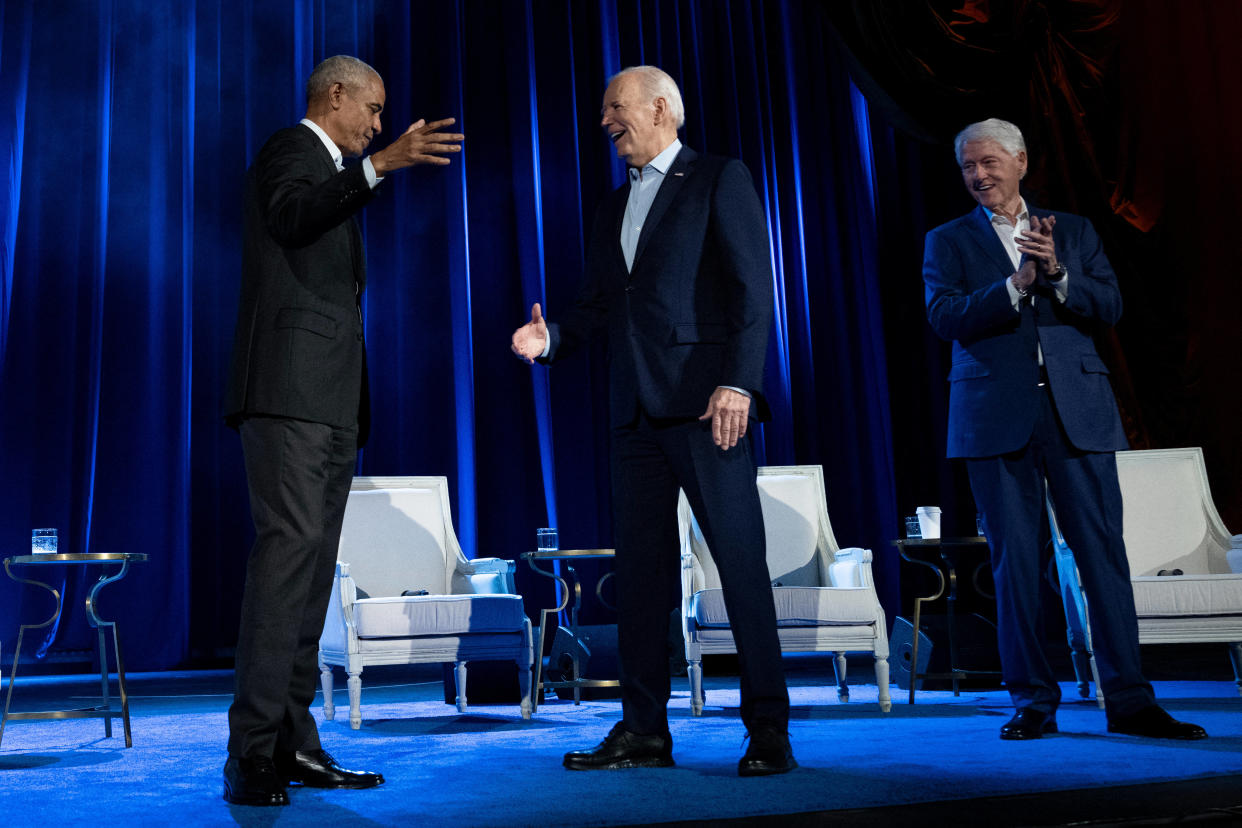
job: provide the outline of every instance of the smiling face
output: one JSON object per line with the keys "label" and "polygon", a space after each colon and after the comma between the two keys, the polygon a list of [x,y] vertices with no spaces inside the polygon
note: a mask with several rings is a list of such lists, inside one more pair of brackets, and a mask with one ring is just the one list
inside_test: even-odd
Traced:
{"label": "smiling face", "polygon": [[333,84],[328,94],[331,111],[323,128],[337,145],[344,156],[357,157],[363,153],[376,134],[381,132],[380,116],[386,100],[384,84],[378,75],[370,75],[367,83],[353,90],[340,83]]}
{"label": "smiling face", "polygon": [[609,85],[603,99],[601,125],[617,149],[618,156],[625,159],[630,166],[641,168],[651,161],[676,138],[676,126],[672,124],[664,97],[647,100],[640,78],[633,73],[616,77]]}
{"label": "smiling face", "polygon": [[1012,219],[1016,216],[1020,202],[1019,183],[1027,168],[1026,152],[1020,150],[1016,156],[1010,154],[995,140],[968,141],[962,147],[960,164],[964,183],[972,196],[979,204]]}

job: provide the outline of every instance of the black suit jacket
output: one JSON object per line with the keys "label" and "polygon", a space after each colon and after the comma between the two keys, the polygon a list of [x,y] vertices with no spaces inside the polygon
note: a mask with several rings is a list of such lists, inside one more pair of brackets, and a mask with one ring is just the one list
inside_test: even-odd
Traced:
{"label": "black suit jacket", "polygon": [[311,129],[301,124],[276,133],[263,147],[247,176],[245,195],[243,267],[239,313],[225,407],[226,418],[233,426],[251,414],[286,417],[342,427],[359,423],[359,444],[364,443],[369,422],[363,330],[358,302],[365,284],[365,260],[359,230],[352,216],[374,197],[360,164],[338,172],[326,147]]}
{"label": "black suit jacket", "polygon": [[620,242],[621,225],[630,190],[628,182],[607,197],[597,213],[586,257],[586,280],[573,308],[557,323],[549,324],[550,362],[573,351],[596,330],[606,326],[609,341],[611,422],[615,426],[633,422],[639,406],[656,418],[694,418],[702,414],[713,391],[722,385],[744,388],[753,395],[752,411],[760,420],[769,417],[762,386],[767,343],[773,308],[773,283],[766,221],[746,166],[738,160],[701,155],[684,146],[670,167],[644,223],[631,271],[627,272]]}

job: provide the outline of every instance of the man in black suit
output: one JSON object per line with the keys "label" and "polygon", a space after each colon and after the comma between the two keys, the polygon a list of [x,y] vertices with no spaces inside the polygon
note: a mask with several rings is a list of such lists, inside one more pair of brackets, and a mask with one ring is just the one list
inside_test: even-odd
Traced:
{"label": "man in black suit", "polygon": [[288,782],[323,788],[366,788],[383,783],[381,774],[345,770],[321,746],[309,707],[315,695],[318,644],[329,599],[342,520],[359,447],[366,441],[369,413],[360,297],[365,285],[365,257],[354,214],[370,201],[379,182],[394,171],[417,164],[448,164],[463,135],[438,132],[454,121],[416,122],[388,147],[346,168],[342,156],[359,157],[379,131],[386,94],[382,80],[370,66],[352,57],[338,56],[323,61],[308,78],[306,119],[271,136],[248,173],[246,181],[242,286],[231,373],[226,396],[227,422],[240,430],[256,538],[248,563],[235,667],[235,698],[229,712],[230,732],[223,798],[238,805],[286,805]]}
{"label": "man in black suit", "polygon": [[1134,600],[1122,531],[1122,504],[1114,452],[1128,446],[1104,364],[1091,337],[1119,320],[1122,302],[1116,278],[1091,223],[1078,215],[1039,209],[1023,200],[1018,186],[1028,167],[1022,132],[1010,122],[992,119],[967,126],[956,138],[955,149],[965,186],[980,207],[927,233],[923,271],[928,319],[936,333],[953,343],[947,456],[964,458],[990,546],[997,601],[999,646],[1005,683],[1017,712],[1000,730],[1002,740],[1024,740],[1055,732],[1060,690],[1043,650],[1039,619],[1040,580],[1045,569],[1039,541],[1046,487],[1090,598],[1089,613],[1110,731],[1158,738],[1197,739],[1207,735],[1199,726],[1176,721],[1159,706],[1141,668]]}
{"label": "man in black suit", "polygon": [[751,739],[737,770],[744,776],[784,773],[796,766],[787,736],[788,697],[783,674],[752,449],[747,434],[750,421],[768,415],[761,387],[773,302],[766,221],[745,166],[736,160],[699,155],[676,139],[685,116],[676,82],[653,66],[627,68],[612,79],[604,95],[601,125],[628,165],[629,182],[608,196],[598,211],[587,254],[585,286],[560,325],[544,323],[539,304],[533,305],[531,321],[513,333],[512,350],[528,361],[552,362],[574,351],[594,332],[606,327],[610,349],[610,418],[623,719],[596,748],[566,754],[565,767],[580,770],[673,765],[666,707],[670,694],[668,643],[670,613],[679,604],[678,490],[684,489],[718,565],[741,667],[741,715]]}

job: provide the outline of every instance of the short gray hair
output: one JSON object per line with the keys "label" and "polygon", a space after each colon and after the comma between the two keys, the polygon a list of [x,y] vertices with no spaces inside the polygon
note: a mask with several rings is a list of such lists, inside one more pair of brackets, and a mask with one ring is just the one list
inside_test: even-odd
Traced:
{"label": "short gray hair", "polygon": [[324,60],[315,67],[306,83],[306,96],[308,104],[326,94],[333,84],[339,82],[352,92],[365,87],[373,76],[378,78],[379,74],[368,64],[354,57],[346,55],[337,55]]}
{"label": "short gray hair", "polygon": [[1019,128],[1010,122],[994,118],[970,124],[956,136],[954,144],[955,156],[960,165],[963,149],[966,143],[976,141],[995,141],[1007,152],[1016,158],[1019,153],[1026,151],[1025,141]]}
{"label": "short gray hair", "polygon": [[685,117],[683,101],[677,84],[670,75],[658,67],[647,65],[626,67],[608,80],[610,84],[618,78],[632,74],[637,76],[648,102],[652,102],[657,98],[663,97],[667,102],[669,114],[679,129],[684,125]]}

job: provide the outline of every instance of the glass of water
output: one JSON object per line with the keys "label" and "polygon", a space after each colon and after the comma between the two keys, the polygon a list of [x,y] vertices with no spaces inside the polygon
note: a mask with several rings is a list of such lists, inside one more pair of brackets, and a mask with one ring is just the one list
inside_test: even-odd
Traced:
{"label": "glass of water", "polygon": [[905,519],[906,539],[920,539],[922,535],[920,523],[917,516],[907,516]]}
{"label": "glass of water", "polygon": [[558,550],[558,533],[556,528],[539,528],[537,531],[537,550],[543,552]]}
{"label": "glass of water", "polygon": [[57,529],[53,528],[32,529],[31,554],[56,554],[58,551]]}

